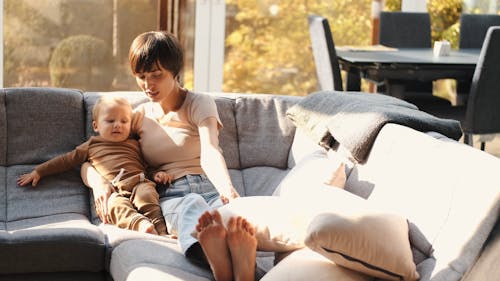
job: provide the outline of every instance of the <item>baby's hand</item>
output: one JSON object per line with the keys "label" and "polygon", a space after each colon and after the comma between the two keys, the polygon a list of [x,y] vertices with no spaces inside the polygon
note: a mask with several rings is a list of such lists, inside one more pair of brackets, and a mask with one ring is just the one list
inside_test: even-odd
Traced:
{"label": "baby's hand", "polygon": [[32,186],[35,187],[40,179],[40,176],[36,170],[34,170],[30,173],[21,175],[17,180],[17,184],[20,186],[24,186],[30,183],[32,183]]}
{"label": "baby's hand", "polygon": [[173,179],[172,175],[169,174],[163,171],[159,171],[155,173],[154,177],[154,181],[158,183],[164,184],[171,183],[172,179]]}

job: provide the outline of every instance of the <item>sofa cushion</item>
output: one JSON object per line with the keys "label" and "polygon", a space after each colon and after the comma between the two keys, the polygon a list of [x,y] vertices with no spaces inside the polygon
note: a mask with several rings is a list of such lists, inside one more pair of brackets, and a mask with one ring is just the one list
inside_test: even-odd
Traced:
{"label": "sofa cushion", "polygon": [[419,276],[412,258],[412,253],[410,247],[408,227],[406,220],[400,216],[386,213],[378,213],[369,209],[368,212],[356,210],[352,212],[340,212],[320,214],[310,223],[305,241],[306,245],[339,265],[376,277],[389,280],[397,280],[413,281],[418,280]]}
{"label": "sofa cushion", "polygon": [[240,160],[241,168],[246,168],[258,166],[268,166],[283,169],[287,168],[288,156],[293,139],[295,127],[290,120],[285,117],[285,113],[288,108],[299,100],[297,97],[280,96],[279,99],[272,95],[254,94],[249,94],[236,99],[235,110],[235,114],[240,154]]}
{"label": "sofa cushion", "polygon": [[286,257],[268,272],[260,281],[280,281],[284,280],[291,281],[313,280],[318,281],[367,281],[372,280],[372,277],[363,274],[337,265],[323,256],[315,252],[308,248],[305,248],[295,251]]}
{"label": "sofa cushion", "polygon": [[46,272],[85,271],[99,272],[104,270],[105,236],[96,226],[91,224],[86,217],[79,214],[68,213],[62,214],[22,219],[5,223],[7,231],[0,231],[0,254],[3,258],[0,264],[0,270],[1,274]]}
{"label": "sofa cushion", "polygon": [[292,168],[296,166],[303,158],[316,151],[323,149],[321,146],[314,142],[311,138],[307,136],[303,129],[299,128],[296,128],[291,148],[290,149],[288,159],[288,168]]}
{"label": "sofa cushion", "polygon": [[74,170],[46,177],[40,180],[36,187],[29,186],[20,187],[15,183],[19,175],[30,172],[35,167],[32,165],[21,165],[19,166],[12,166],[7,168],[6,189],[6,220],[8,222],[53,215],[75,213],[89,218],[88,189],[83,184],[78,170]]}
{"label": "sofa cushion", "polygon": [[[0,166],[0,198],[7,198],[7,190],[6,185],[7,179],[6,181],[7,175],[6,176],[7,171],[7,167]],[[7,200],[0,200],[0,222],[6,222],[7,220],[7,204],[8,204]],[[5,230],[5,226],[6,227],[4,223],[0,223],[0,231],[1,231]]]}
{"label": "sofa cushion", "polygon": [[82,93],[77,90],[44,88],[13,88],[5,90],[5,102],[8,106],[6,111],[7,129],[7,135],[6,147],[8,147],[6,165],[40,163],[64,152],[72,150],[84,140],[84,121],[82,99]]}
{"label": "sofa cushion", "polygon": [[[433,254],[436,259],[436,265],[431,271],[432,278],[447,276],[451,280],[459,280],[477,258],[486,239],[499,215],[500,203],[500,179],[497,174],[500,169],[500,159],[466,145],[448,140],[437,140],[431,136],[406,127],[394,124],[387,124],[379,133],[366,163],[355,167],[348,178],[347,189],[357,194],[361,194],[371,202],[390,212],[401,214],[418,227],[434,250]],[[397,200],[386,200],[389,198],[397,198]]]}
{"label": "sofa cushion", "polygon": [[203,268],[192,263],[182,254],[177,244],[151,240],[135,239],[126,241],[117,246],[112,253],[110,268],[110,272],[114,281],[171,280],[213,280],[212,274],[208,268]]}
{"label": "sofa cushion", "polygon": [[243,178],[243,174],[241,170],[233,169],[229,169],[229,174],[233,185],[240,196],[245,196],[245,191]]}
{"label": "sofa cushion", "polygon": [[112,224],[108,224],[100,223],[97,227],[106,235],[106,243],[105,264],[105,268],[108,272],[110,269],[110,260],[112,256],[112,253],[116,247],[117,247],[122,243],[130,240],[134,240],[138,239],[145,240],[158,241],[169,244],[175,249],[175,245],[177,244],[177,240],[157,235],[148,234],[136,231],[120,228]]}
{"label": "sofa cushion", "polygon": [[307,226],[307,222],[303,220],[295,205],[282,198],[274,196],[250,196],[246,197],[240,197],[217,209],[221,215],[223,222],[226,226],[231,217],[241,216],[246,219],[256,228],[257,248],[260,251],[284,252],[304,247],[303,240]]}
{"label": "sofa cushion", "polygon": [[288,174],[289,170],[283,170],[278,168],[261,166],[259,167],[255,167],[243,169],[242,173],[245,191],[243,196],[268,195],[272,195],[275,190],[284,177]]}
{"label": "sofa cushion", "polygon": [[3,216],[1,220],[5,229],[0,231],[0,255],[4,257],[16,257],[11,259],[4,259],[0,267],[0,272],[8,273],[47,272],[74,271],[102,271],[104,267],[105,239],[103,233],[89,221],[88,190],[82,183],[78,171],[76,170],[44,178],[39,183],[36,189],[30,186],[22,187],[17,186],[16,180],[19,175],[30,171],[35,167],[32,165],[17,165],[1,169],[6,187],[1,190],[5,192],[1,203]]}
{"label": "sofa cushion", "polygon": [[226,96],[222,96],[213,96],[216,103],[219,116],[222,123],[223,127],[219,132],[219,145],[222,151],[226,164],[229,169],[240,169],[240,161],[238,145],[238,136],[236,122],[234,113],[235,99]]}
{"label": "sofa cushion", "polygon": [[345,188],[346,176],[350,170],[349,166],[345,165],[345,159],[338,157],[337,153],[333,151],[328,153],[325,149],[321,148],[307,155],[294,167],[290,171],[284,179],[280,183],[273,195],[285,197],[290,197],[298,199],[306,195],[314,197],[316,189],[331,188],[334,182],[336,187]]}

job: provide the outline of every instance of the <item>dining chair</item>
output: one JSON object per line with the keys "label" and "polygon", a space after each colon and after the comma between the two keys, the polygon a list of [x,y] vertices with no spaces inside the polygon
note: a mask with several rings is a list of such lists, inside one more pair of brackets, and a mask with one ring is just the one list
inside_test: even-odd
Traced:
{"label": "dining chair", "polygon": [[[379,22],[379,44],[396,48],[432,48],[431,37],[431,27],[430,16],[428,13],[416,12],[381,12]],[[384,85],[385,89],[381,86],[379,91],[386,92],[391,95],[405,100],[415,104],[422,110],[439,115],[441,111],[445,110],[453,105],[449,100],[433,95],[433,85],[432,81],[411,81],[402,80],[398,81],[385,81]]]}
{"label": "dining chair", "polygon": [[[481,48],[487,31],[490,26],[500,26],[500,15],[490,14],[461,14],[460,20],[459,49],[477,49]],[[456,85],[457,99],[460,103],[467,100],[467,95],[470,93],[471,81],[462,81],[458,80]]]}
{"label": "dining chair", "polygon": [[490,14],[462,14],[460,18],[460,27],[459,44],[459,48],[471,48],[478,49],[482,47],[487,32],[489,27],[494,26],[500,26],[500,15]]}
{"label": "dining chair", "polygon": [[318,81],[320,90],[334,90],[341,91],[343,90],[341,73],[335,49],[335,45],[328,20],[324,17],[317,15],[309,15],[308,20],[311,43]]}
{"label": "dining chair", "polygon": [[[465,114],[465,119],[463,123],[464,138],[464,142],[473,146],[472,135],[493,134],[500,133],[500,43],[500,26],[493,26],[488,28],[481,50],[472,81]],[[480,149],[484,150],[485,143],[482,140]]]}
{"label": "dining chair", "polygon": [[381,12],[379,22],[379,43],[390,47],[401,48],[431,48],[431,30],[430,17],[428,13],[412,12]]}

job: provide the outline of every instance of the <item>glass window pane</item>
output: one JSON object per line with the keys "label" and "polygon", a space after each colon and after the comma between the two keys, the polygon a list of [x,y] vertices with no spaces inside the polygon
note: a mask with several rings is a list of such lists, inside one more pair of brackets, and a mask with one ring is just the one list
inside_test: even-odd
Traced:
{"label": "glass window pane", "polygon": [[47,86],[77,88],[88,91],[125,90],[136,90],[137,87],[128,67],[128,49],[131,42],[136,35],[156,28],[157,9],[158,5],[157,0],[4,0],[4,87],[35,86]]}
{"label": "glass window pane", "polygon": [[371,43],[371,0],[349,1],[345,0],[331,1],[303,0],[299,1],[267,0],[226,0],[226,41],[223,90],[227,92],[252,92],[271,93],[291,95],[304,95],[317,90],[317,83],[315,73],[315,68],[311,51],[307,18],[308,14],[316,14],[328,17],[336,45],[367,45]]}

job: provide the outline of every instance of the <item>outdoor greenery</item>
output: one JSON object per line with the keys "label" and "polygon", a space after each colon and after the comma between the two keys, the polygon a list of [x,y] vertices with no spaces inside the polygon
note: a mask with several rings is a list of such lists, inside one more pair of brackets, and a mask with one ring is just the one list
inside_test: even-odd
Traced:
{"label": "outdoor greenery", "polygon": [[[372,0],[226,0],[226,30],[224,76],[223,90],[229,92],[272,93],[290,95],[305,95],[317,90],[314,62],[311,51],[307,19],[308,14],[318,14],[328,18],[336,45],[370,45],[372,29],[371,8]],[[104,41],[114,57],[109,62],[114,70],[112,90],[133,90],[137,89],[128,67],[127,54],[130,42],[138,34],[155,28],[158,0],[4,0],[4,86],[57,86],[60,79],[51,79],[49,72],[49,62],[53,59],[60,42],[74,36],[84,35]],[[469,0],[471,7],[466,7],[462,0],[428,0],[427,5],[431,18],[433,40],[448,39],[454,48],[458,46],[459,29],[458,20],[462,12],[485,13],[492,0]],[[194,22],[194,8],[190,8],[184,18],[189,19],[190,24],[182,24],[184,34],[191,36]],[[385,0],[385,10],[396,11],[401,9],[401,0]],[[186,86],[192,88],[192,61],[187,61],[188,68],[184,76]],[[192,59],[191,43],[186,48],[187,58]],[[117,19],[117,28],[113,31],[113,18]],[[108,75],[103,75],[102,80],[109,81]]]}
{"label": "outdoor greenery", "polygon": [[365,45],[370,43],[371,25],[370,13],[371,5],[371,0],[352,0],[332,1],[298,0],[281,1],[273,0],[227,0],[227,9],[234,12],[227,18],[226,42],[223,91],[242,92],[258,92],[294,95],[303,95],[317,90],[317,82],[314,74],[315,68],[311,51],[307,18],[308,14],[316,14],[326,16],[329,20],[335,40],[336,45]]}
{"label": "outdoor greenery", "polygon": [[[156,14],[157,0],[117,0],[117,10],[113,12],[113,0],[88,0],[84,1],[66,0],[4,0],[3,42],[4,46],[4,86],[8,87],[23,86],[57,86],[52,84],[49,72],[49,63],[54,51],[61,41],[77,35],[86,35],[103,40],[110,51],[115,48],[114,56],[112,61],[102,61],[101,63],[114,64],[116,70],[113,81],[115,89],[135,89],[135,83],[126,64],[129,44],[138,33],[154,29],[156,25]],[[113,43],[113,19],[114,15],[118,18],[116,42]],[[102,79],[108,81],[107,74]],[[79,75],[87,75],[85,72]],[[107,68],[112,66],[102,66]]]}
{"label": "outdoor greenery", "polygon": [[[369,45],[372,31],[371,6],[371,0],[316,1],[312,0],[292,0],[288,1],[268,0],[227,0],[228,10],[233,12],[227,18],[226,57],[224,71],[224,90],[240,92],[261,92],[294,95],[304,95],[317,90],[317,82],[314,75],[315,71],[311,50],[307,22],[307,14],[317,14],[328,17],[336,46],[347,45]],[[462,0],[429,0],[427,6],[431,17],[433,41],[445,39],[450,41],[455,48],[458,43],[458,22],[462,9]],[[384,10],[389,11],[401,11],[401,0],[386,0]]]}
{"label": "outdoor greenery", "polygon": [[68,37],[60,42],[53,52],[49,64],[49,69],[51,80],[51,84],[56,87],[73,88],[81,89],[87,91],[109,91],[114,77],[114,70],[113,57],[110,49],[104,40],[87,35],[77,35]]}

